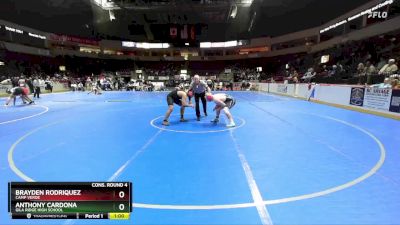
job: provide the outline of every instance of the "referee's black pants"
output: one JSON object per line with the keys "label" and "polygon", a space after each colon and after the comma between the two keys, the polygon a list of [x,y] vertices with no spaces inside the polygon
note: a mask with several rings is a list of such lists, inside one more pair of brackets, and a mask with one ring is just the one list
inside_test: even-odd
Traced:
{"label": "referee's black pants", "polygon": [[34,97],[41,98],[39,96],[41,91],[40,87],[35,87],[34,96]]}
{"label": "referee's black pants", "polygon": [[205,92],[201,93],[198,94],[196,93],[193,95],[195,96],[196,108],[196,116],[199,117],[200,117],[200,110],[199,103],[199,99],[201,99],[203,107],[204,114],[207,115],[207,102],[205,96]]}

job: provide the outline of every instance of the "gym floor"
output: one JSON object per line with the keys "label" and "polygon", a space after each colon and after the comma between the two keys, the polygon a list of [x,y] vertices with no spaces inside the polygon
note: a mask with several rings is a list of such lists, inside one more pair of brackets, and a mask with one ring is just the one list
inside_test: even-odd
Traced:
{"label": "gym floor", "polygon": [[[179,107],[175,106],[170,127],[163,127],[161,123],[167,107],[166,92],[105,92],[100,96],[69,92],[56,94],[43,95],[36,105],[24,106],[18,98],[16,106],[0,107],[0,218],[0,224],[216,224],[400,224],[400,135],[400,121],[295,99],[255,92],[230,92],[238,101],[231,111],[237,124],[237,128],[227,129],[223,118],[217,126],[209,122],[214,118],[213,104],[208,105],[208,116],[197,122],[194,109],[186,108],[187,123],[179,123]],[[11,220],[7,212],[7,184],[12,181],[133,181],[134,206],[130,221],[100,220],[52,220]]]}

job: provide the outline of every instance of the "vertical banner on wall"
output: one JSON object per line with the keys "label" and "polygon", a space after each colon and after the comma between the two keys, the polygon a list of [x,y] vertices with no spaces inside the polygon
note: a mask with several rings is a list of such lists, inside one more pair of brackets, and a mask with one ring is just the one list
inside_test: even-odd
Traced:
{"label": "vertical banner on wall", "polygon": [[392,90],[392,93],[390,106],[389,110],[392,112],[400,113],[400,89],[396,89]]}
{"label": "vertical banner on wall", "polygon": [[184,25],[182,29],[181,30],[181,39],[188,39],[188,25]]}
{"label": "vertical banner on wall", "polygon": [[353,87],[351,88],[350,105],[353,105],[362,107],[364,103],[364,95],[365,89],[363,88],[357,87]]}
{"label": "vertical banner on wall", "polygon": [[389,110],[392,92],[392,89],[374,88],[367,88],[365,89],[364,102],[364,107],[367,108],[381,110],[387,111]]}
{"label": "vertical banner on wall", "polygon": [[196,38],[196,34],[195,27],[196,26],[192,25],[190,31],[190,38],[191,40],[195,40]]}
{"label": "vertical banner on wall", "polygon": [[170,29],[170,34],[171,38],[176,38],[178,33],[178,31],[177,27],[173,26],[171,26]]}

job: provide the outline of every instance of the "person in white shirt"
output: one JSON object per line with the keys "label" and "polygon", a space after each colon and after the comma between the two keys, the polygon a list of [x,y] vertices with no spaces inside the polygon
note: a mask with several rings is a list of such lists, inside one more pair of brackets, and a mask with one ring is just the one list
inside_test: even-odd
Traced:
{"label": "person in white shirt", "polygon": [[304,82],[309,83],[314,76],[315,78],[316,73],[315,73],[313,68],[309,68],[307,72],[304,74],[306,75],[301,78]]}

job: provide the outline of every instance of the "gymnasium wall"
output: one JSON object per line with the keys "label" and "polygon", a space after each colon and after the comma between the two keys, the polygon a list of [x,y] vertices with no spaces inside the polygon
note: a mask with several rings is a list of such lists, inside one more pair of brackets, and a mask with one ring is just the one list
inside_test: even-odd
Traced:
{"label": "gymnasium wall", "polygon": [[393,89],[371,88],[362,86],[340,85],[318,84],[289,84],[267,83],[254,83],[252,87],[256,87],[256,90],[275,94],[287,96],[334,106],[383,116],[398,119],[400,119],[400,89]]}

